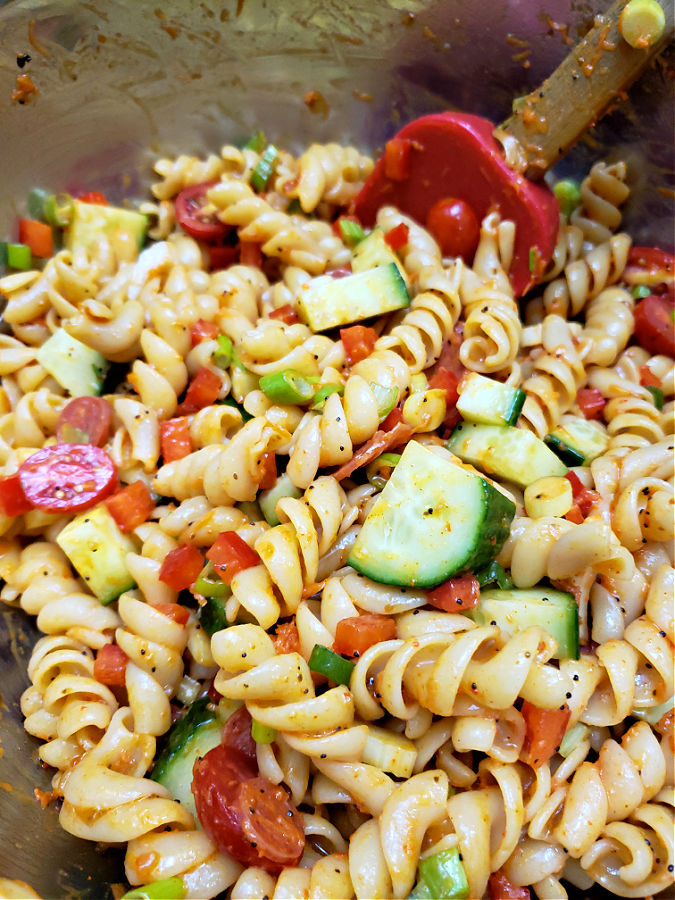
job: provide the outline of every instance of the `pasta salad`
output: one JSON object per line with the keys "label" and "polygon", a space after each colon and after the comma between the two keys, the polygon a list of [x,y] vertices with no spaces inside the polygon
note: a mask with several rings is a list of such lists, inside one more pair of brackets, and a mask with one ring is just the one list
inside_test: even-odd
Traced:
{"label": "pasta salad", "polygon": [[354,147],[314,144],[296,158],[258,134],[243,147],[157,161],[153,198],[132,209],[112,206],[96,191],[76,197],[35,192],[17,244],[2,247],[11,271],[0,280],[7,330],[0,335],[0,598],[36,617],[41,636],[32,651],[21,709],[42,761],[54,770],[51,796],[65,831],[87,840],[126,845],[127,897],[554,898],[598,883],[619,897],[645,897],[673,887],[673,506],[673,257],[660,249],[634,247],[620,226],[629,191],[625,164],[597,162],[580,186],[559,182],[560,226],[553,258],[526,297],[516,297],[509,278],[515,226],[492,211],[479,223],[465,203],[444,200],[423,225],[386,205],[368,229],[349,212],[374,163]]}

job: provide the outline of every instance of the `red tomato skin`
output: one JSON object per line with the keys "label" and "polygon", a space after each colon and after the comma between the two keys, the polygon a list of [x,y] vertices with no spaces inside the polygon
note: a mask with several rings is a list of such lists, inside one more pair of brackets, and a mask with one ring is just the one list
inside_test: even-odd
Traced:
{"label": "red tomato skin", "polygon": [[239,256],[239,260],[241,265],[249,266],[258,268],[262,268],[263,256],[260,242],[242,241],[240,245]]}
{"label": "red tomato skin", "polygon": [[648,365],[644,365],[639,368],[640,378],[640,384],[643,386],[651,386],[661,388],[661,380],[651,370]]}
{"label": "red tomato skin", "polygon": [[192,544],[183,544],[168,553],[163,561],[158,578],[174,590],[179,591],[189,588],[197,579],[204,565],[204,561],[201,552]]}
{"label": "red tomato skin", "polygon": [[384,163],[385,173],[387,177],[394,181],[404,181],[409,177],[410,171],[410,156],[413,146],[413,142],[407,139],[393,138],[385,144]]}
{"label": "red tomato skin", "polygon": [[656,247],[632,246],[629,251],[626,266],[621,279],[631,285],[639,284],[653,286],[673,281],[675,270],[673,254]]}
{"label": "red tomato skin", "polygon": [[77,512],[90,508],[113,492],[117,485],[117,471],[113,462],[104,450],[89,444],[64,444],[42,448],[25,460],[18,469],[21,486],[29,502],[34,506],[49,512]]}
{"label": "red tomato skin", "polygon": [[448,197],[437,201],[430,209],[427,215],[426,226],[439,245],[444,256],[460,257],[469,265],[472,261],[478,244],[480,233],[480,228],[478,220],[471,206],[465,201],[459,198]]}
{"label": "red tomato skin", "polygon": [[639,344],[650,353],[657,355],[664,354],[675,358],[675,322],[673,315],[675,304],[671,296],[651,294],[641,301],[635,308],[635,320],[634,333]]}
{"label": "red tomato skin", "polygon": [[531,895],[529,889],[524,887],[517,887],[511,883],[501,871],[496,871],[490,875],[488,886],[488,892],[490,900],[531,900]]}
{"label": "red tomato skin", "polygon": [[277,624],[274,636],[272,637],[276,654],[284,654],[296,652],[300,652],[299,633],[294,616],[292,621]]}
{"label": "red tomato skin", "polygon": [[206,193],[216,182],[212,181],[188,186],[176,196],[174,203],[176,219],[185,232],[196,239],[209,243],[216,243],[222,240],[230,231],[230,227],[221,221],[213,214],[200,218],[199,211],[206,203]]}
{"label": "red tomato skin", "polygon": [[187,417],[178,417],[160,422],[160,443],[163,462],[167,463],[181,459],[193,452],[193,447]]}
{"label": "red tomato skin", "polygon": [[226,584],[230,585],[233,577],[240,571],[260,564],[261,560],[258,554],[234,531],[220,533],[214,543],[206,554],[207,558],[212,561],[220,577]]}
{"label": "red tomato skin", "polygon": [[523,749],[525,758],[533,768],[538,768],[550,759],[556,752],[565,733],[572,712],[566,705],[562,708],[548,709],[540,708],[525,700],[521,708],[521,712],[526,724],[526,735]]}
{"label": "red tomato skin", "polygon": [[394,620],[385,615],[377,614],[364,614],[359,616],[345,618],[338,622],[333,648],[335,652],[354,659],[358,658],[370,647],[377,643],[394,639],[396,635],[396,626]]}
{"label": "red tomato skin", "polygon": [[16,472],[8,476],[4,476],[0,477],[0,513],[4,515],[13,517],[21,515],[32,509],[32,505],[26,497],[21,486],[19,473]]}
{"label": "red tomato skin", "polygon": [[258,774],[256,744],[251,733],[252,718],[246,707],[242,706],[229,717],[224,727],[221,739],[221,744],[238,752],[251,764],[251,777]]}
{"label": "red tomato skin", "polygon": [[108,205],[107,199],[104,193],[97,191],[84,191],[86,192],[81,192],[75,195],[79,202],[102,205]]}
{"label": "red tomato skin", "polygon": [[259,471],[260,479],[257,486],[261,490],[267,490],[272,488],[276,484],[277,478],[276,455],[274,452],[264,452],[260,459]]}
{"label": "red tomato skin", "polygon": [[284,304],[270,312],[268,318],[279,320],[287,324],[294,324],[299,322],[300,320],[298,315],[294,308],[289,304]]}
{"label": "red tomato skin", "polygon": [[378,336],[374,329],[361,325],[355,325],[345,329],[340,329],[340,337],[345,348],[346,360],[349,365],[353,365],[369,356],[373,351]]}
{"label": "red tomato skin", "polygon": [[139,480],[119,490],[105,501],[106,504],[118,527],[124,533],[129,533],[146,521],[156,506],[145,483]]}
{"label": "red tomato skin", "polygon": [[[109,440],[112,417],[112,409],[110,403],[103,398],[90,396],[83,396],[71,399],[61,411],[57,424],[57,439],[59,443],[88,443],[101,447]],[[82,439],[74,440],[68,440],[68,428],[75,429],[81,433]]]}
{"label": "red tomato skin", "polygon": [[436,608],[449,612],[461,612],[475,607],[479,603],[480,591],[477,579],[472,575],[452,578],[433,589],[427,592],[427,602]]}
{"label": "red tomato skin", "polygon": [[193,325],[191,331],[191,343],[193,347],[202,342],[208,340],[213,340],[220,334],[220,330],[217,324],[200,318]]}
{"label": "red tomato skin", "polygon": [[190,614],[189,610],[185,607],[177,603],[165,602],[157,602],[150,605],[157,611],[181,625],[186,625],[189,620]]}
{"label": "red tomato skin", "polygon": [[589,420],[595,419],[602,420],[602,413],[606,404],[606,400],[598,389],[592,388],[580,388],[577,393],[576,401],[585,418]]}
{"label": "red tomato skin", "polygon": [[222,387],[222,382],[218,375],[204,365],[198,371],[190,383],[183,401],[176,409],[176,413],[180,416],[189,415],[207,406],[214,404],[218,397]]}
{"label": "red tomato skin", "polygon": [[397,251],[403,248],[408,243],[409,235],[409,226],[402,222],[385,234],[385,241],[392,250]]}
{"label": "red tomato skin", "polygon": [[573,501],[578,507],[582,516],[586,518],[595,502],[599,499],[599,495],[597,491],[586,488],[576,474],[570,470],[564,477],[571,483],[573,490]]}
{"label": "red tomato skin", "polygon": [[111,686],[124,686],[126,667],[129,658],[122,648],[115,644],[105,644],[98,652],[94,664],[93,674],[96,680],[103,684]]}

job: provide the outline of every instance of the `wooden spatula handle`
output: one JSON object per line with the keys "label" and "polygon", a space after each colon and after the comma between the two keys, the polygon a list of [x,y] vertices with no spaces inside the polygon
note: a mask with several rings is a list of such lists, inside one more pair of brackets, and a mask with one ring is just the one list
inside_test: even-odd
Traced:
{"label": "wooden spatula handle", "polygon": [[666,27],[660,40],[648,49],[634,49],[622,38],[619,28],[619,19],[628,0],[616,0],[606,12],[596,17],[596,24],[540,87],[514,104],[514,113],[495,131],[515,137],[521,144],[527,163],[524,174],[533,179],[540,178],[576,141],[587,128],[594,124],[612,102],[621,97],[650,61],[672,38],[675,12],[672,0],[659,0],[666,16]]}

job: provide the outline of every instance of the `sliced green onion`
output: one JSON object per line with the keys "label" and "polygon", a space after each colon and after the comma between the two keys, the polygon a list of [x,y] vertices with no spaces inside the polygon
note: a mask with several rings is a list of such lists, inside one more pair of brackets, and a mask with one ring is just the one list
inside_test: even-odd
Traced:
{"label": "sliced green onion", "polygon": [[501,565],[497,561],[493,561],[488,565],[474,574],[481,588],[496,582],[499,588],[505,590],[514,588],[514,582],[507,574]]}
{"label": "sliced green onion", "polygon": [[34,188],[29,192],[27,200],[28,213],[31,218],[44,221],[45,209],[45,204],[50,194],[47,190],[40,188]]}
{"label": "sliced green onion", "polygon": [[263,191],[267,186],[275,168],[279,154],[277,148],[270,143],[266,148],[261,158],[254,169],[251,175],[250,183],[254,190],[258,192]]}
{"label": "sliced green onion", "polygon": [[265,148],[267,141],[264,132],[258,129],[246,142],[243,147],[244,150],[252,150],[259,153]]}
{"label": "sliced green onion", "polygon": [[[236,368],[245,373],[252,374],[246,366],[241,360],[235,348],[232,345],[231,354],[231,362],[232,366]],[[227,343],[222,346],[226,347]]]}
{"label": "sliced green onion", "polygon": [[459,857],[459,852],[457,848],[452,848],[432,855],[421,860],[419,864],[419,876],[428,886],[432,892],[432,896],[438,900],[466,900],[470,897],[469,887],[465,872]]}
{"label": "sliced green onion", "polygon": [[259,387],[267,397],[275,403],[290,405],[305,404],[314,397],[314,389],[306,377],[300,372],[290,369],[286,369],[282,371],[262,376],[260,380]]}
{"label": "sliced green onion", "polygon": [[314,395],[311,409],[316,410],[323,410],[327,398],[332,394],[337,393],[342,397],[344,394],[344,386],[339,384],[329,383],[321,386]]}
{"label": "sliced green onion", "polygon": [[656,386],[650,385],[646,389],[652,394],[655,406],[660,412],[663,408],[664,402],[664,393],[662,389]]}
{"label": "sliced green onion", "polygon": [[435,900],[435,896],[426,882],[421,878],[408,896],[408,900]]}
{"label": "sliced green onion", "polygon": [[8,242],[4,241],[0,241],[0,265],[6,266],[8,262]]}
{"label": "sliced green onion", "polygon": [[136,887],[124,894],[121,900],[183,900],[186,896],[187,892],[182,878],[178,877],[173,877],[157,881],[147,885]]}
{"label": "sliced green onion", "polygon": [[651,294],[651,289],[646,285],[635,285],[631,290],[632,296],[636,299],[643,299]]}
{"label": "sliced green onion", "polygon": [[310,669],[315,672],[325,676],[336,683],[348,685],[354,668],[354,664],[328,648],[319,644],[315,644],[308,663]]}
{"label": "sliced green onion", "polygon": [[[401,459],[401,455],[393,453],[384,453],[371,462],[366,469],[366,473],[369,483],[381,491],[388,481],[393,469]],[[388,469],[389,471],[387,478],[380,474],[382,469]]]}
{"label": "sliced green onion", "polygon": [[215,401],[219,405],[227,405],[237,410],[241,415],[244,423],[250,420],[252,417],[247,411],[230,396],[229,396],[221,400]]}
{"label": "sliced green onion", "polygon": [[342,239],[348,246],[353,247],[365,238],[366,233],[359,223],[349,219],[343,218],[339,218],[339,227]]}
{"label": "sliced green onion", "polygon": [[212,358],[215,365],[222,369],[227,369],[231,365],[233,356],[233,344],[231,339],[227,335],[221,334],[216,337],[217,348],[214,352]]}
{"label": "sliced green onion", "polygon": [[534,247],[530,247],[529,251],[528,262],[528,267],[530,272],[534,272],[536,264],[536,251]]}
{"label": "sliced green onion", "polygon": [[225,598],[213,597],[207,597],[205,605],[200,607],[199,614],[199,621],[202,628],[208,635],[212,635],[217,632],[229,627],[235,623],[228,621],[226,614],[224,602]]}
{"label": "sliced green onion", "polygon": [[394,408],[398,400],[398,389],[395,387],[385,387],[372,381],[370,384],[374,394],[378,409],[378,415],[381,422]]}
{"label": "sliced green onion", "polygon": [[229,586],[224,583],[217,573],[212,562],[210,560],[203,569],[194,584],[194,591],[199,594],[207,598],[225,598],[229,596],[231,592]]}
{"label": "sliced green onion", "polygon": [[573,751],[586,737],[589,733],[590,729],[585,725],[581,723],[576,723],[564,736],[560,744],[558,752],[565,758],[570,755]]}
{"label": "sliced green onion", "polygon": [[296,214],[304,215],[304,211],[298,198],[292,198],[289,203],[286,209],[287,214],[291,215]]}
{"label": "sliced green onion", "polygon": [[256,743],[265,744],[270,744],[276,740],[277,734],[276,729],[264,725],[254,719],[253,718],[251,726],[251,736]]}
{"label": "sliced green onion", "polygon": [[7,243],[7,264],[11,267],[20,270],[29,270],[32,266],[32,254],[29,246],[17,243]]}
{"label": "sliced green onion", "polygon": [[68,193],[51,194],[45,201],[44,206],[44,218],[47,223],[53,227],[63,228],[69,226],[72,220],[74,212],[74,202],[72,197]]}
{"label": "sliced green onion", "polygon": [[673,711],[675,704],[675,696],[671,696],[668,700],[657,706],[648,707],[641,709],[634,708],[631,712],[632,716],[648,722],[650,725],[655,726],[663,716]]}
{"label": "sliced green onion", "polygon": [[568,218],[574,210],[581,202],[581,195],[578,183],[570,179],[565,179],[557,182],[553,188],[553,192],[558,201],[561,212]]}

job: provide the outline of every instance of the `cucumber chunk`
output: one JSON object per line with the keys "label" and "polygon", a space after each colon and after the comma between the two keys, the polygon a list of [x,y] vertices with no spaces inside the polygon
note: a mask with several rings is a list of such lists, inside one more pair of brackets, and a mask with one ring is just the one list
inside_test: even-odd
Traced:
{"label": "cucumber chunk", "polygon": [[37,352],[37,360],[73,397],[84,396],[96,396],[101,394],[104,380],[109,364],[103,355],[70,335],[62,328],[58,328]]}
{"label": "cucumber chunk", "polygon": [[560,659],[579,659],[579,621],[577,604],[572,594],[548,588],[529,588],[531,589],[491,590],[481,592],[479,604],[467,614],[479,625],[488,625],[495,624],[508,635],[532,626],[538,626],[549,633],[556,641],[558,646],[554,657]]}
{"label": "cucumber chunk", "polygon": [[588,465],[599,456],[606,452],[609,445],[609,435],[599,426],[590,421],[575,416],[566,416],[556,428],[544,438],[546,444],[569,466]]}
{"label": "cucumber chunk", "polygon": [[409,306],[410,298],[405,284],[395,263],[384,265],[337,279],[328,277],[301,293],[298,299],[298,309],[302,318],[315,333],[332,328],[344,326],[354,322]]}
{"label": "cucumber chunk", "polygon": [[135,588],[135,582],[126,565],[126,555],[136,549],[132,539],[122,533],[105,505],[101,504],[77,516],[59,532],[56,541],[90,589],[98,598],[102,604],[107,605],[119,597],[123,592]]}
{"label": "cucumber chunk", "polygon": [[377,267],[395,264],[407,284],[406,275],[396,254],[386,242],[383,231],[376,227],[361,241],[354,248],[352,256],[352,272],[359,273]]}
{"label": "cucumber chunk", "polygon": [[148,226],[148,217],[135,211],[107,205],[87,203],[75,199],[72,221],[64,231],[64,246],[71,251],[81,248],[88,250],[94,247],[102,235],[113,239],[120,233],[130,234],[135,240],[139,249],[143,246]]}
{"label": "cucumber chunk", "polygon": [[270,526],[275,526],[281,524],[276,512],[276,505],[279,500],[286,497],[299,498],[302,496],[302,491],[293,484],[288,475],[284,474],[278,478],[276,483],[272,488],[260,492],[258,496],[258,500],[260,508],[265,519]]}
{"label": "cucumber chunk", "polygon": [[347,561],[356,570],[380,583],[413,587],[433,587],[462,571],[478,569],[490,562],[499,552],[508,535],[515,508],[512,502],[484,479],[416,442],[411,440],[383,490],[367,516]]}
{"label": "cucumber chunk", "polygon": [[526,397],[525,392],[476,373],[472,372],[463,378],[459,386],[459,396],[456,406],[463,419],[467,422],[514,426],[519,418]]}
{"label": "cucumber chunk", "polygon": [[561,476],[566,474],[567,468],[559,458],[542,441],[529,431],[512,427],[481,424],[461,423],[455,428],[446,446],[449,450],[461,459],[474,465],[488,474],[511,481],[525,488],[537,479],[553,475]]}

